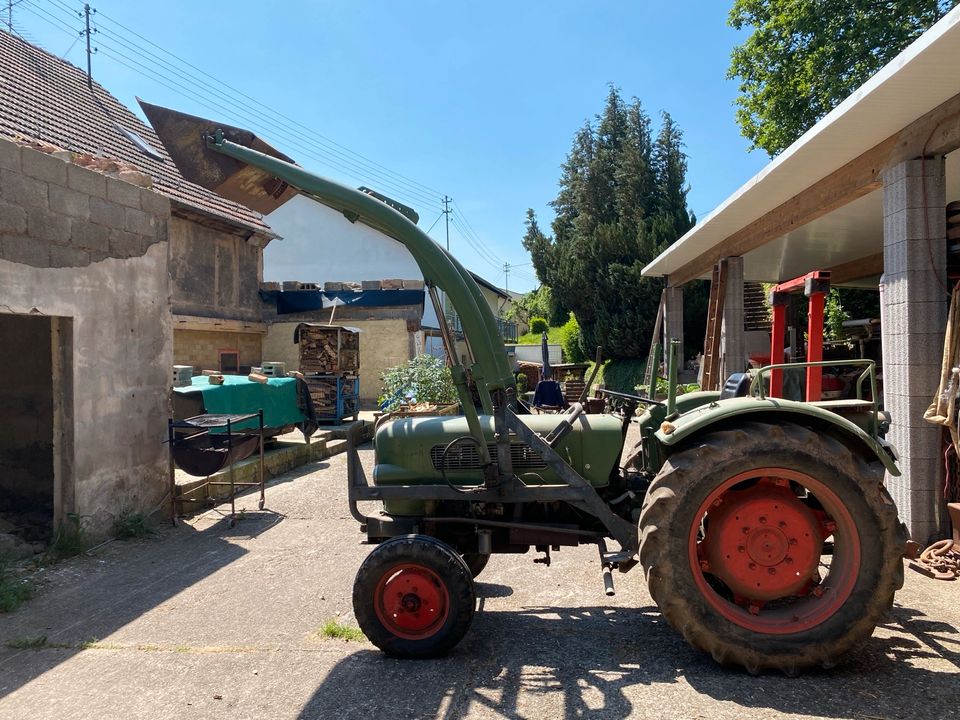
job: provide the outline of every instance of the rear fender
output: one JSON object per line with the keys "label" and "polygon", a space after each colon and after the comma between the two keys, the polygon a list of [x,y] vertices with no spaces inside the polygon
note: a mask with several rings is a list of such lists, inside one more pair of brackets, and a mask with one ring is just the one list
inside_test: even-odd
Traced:
{"label": "rear fender", "polygon": [[719,426],[728,426],[734,421],[751,420],[770,423],[795,422],[808,425],[812,423],[830,428],[838,437],[849,440],[854,446],[862,448],[868,456],[875,456],[892,476],[901,476],[894,448],[884,440],[875,438],[850,421],[833,412],[808,403],[797,402],[776,398],[747,397],[720,400],[703,405],[662,423],[652,437],[663,447],[662,457],[667,457],[673,448],[703,432],[712,430]]}

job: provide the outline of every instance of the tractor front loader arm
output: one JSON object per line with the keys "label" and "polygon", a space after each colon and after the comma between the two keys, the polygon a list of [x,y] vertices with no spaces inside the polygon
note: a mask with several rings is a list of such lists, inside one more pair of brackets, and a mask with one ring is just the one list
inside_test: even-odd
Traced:
{"label": "tractor front loader arm", "polygon": [[[462,265],[403,214],[373,195],[341,185],[306,170],[250,132],[140,101],[141,106],[178,168],[185,178],[230,199],[265,213],[271,212],[298,192],[340,212],[351,222],[361,222],[404,244],[420,268],[428,285],[444,291],[459,315],[474,362],[470,368],[485,413],[493,413],[492,394],[515,391],[515,381],[497,332],[496,321],[476,283]],[[450,352],[452,370],[460,401],[484,464],[489,466],[491,459],[482,435],[464,368],[454,352]]]}

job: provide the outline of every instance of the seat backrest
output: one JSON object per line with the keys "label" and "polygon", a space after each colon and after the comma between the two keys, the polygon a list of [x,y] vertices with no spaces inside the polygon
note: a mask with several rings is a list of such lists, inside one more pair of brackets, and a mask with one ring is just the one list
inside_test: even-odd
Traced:
{"label": "seat backrest", "polygon": [[751,381],[751,379],[748,373],[735,373],[730,375],[723,387],[720,394],[720,400],[737,397],[744,397],[748,394]]}

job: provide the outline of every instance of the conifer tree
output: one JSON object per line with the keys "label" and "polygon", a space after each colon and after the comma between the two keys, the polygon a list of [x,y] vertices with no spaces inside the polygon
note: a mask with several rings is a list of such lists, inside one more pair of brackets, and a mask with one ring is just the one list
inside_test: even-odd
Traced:
{"label": "conifer tree", "polygon": [[[660,128],[654,140],[651,121],[637,98],[626,104],[617,88],[610,86],[603,112],[578,130],[563,166],[557,196],[551,204],[555,212],[551,238],[540,229],[533,211],[528,209],[524,247],[529,251],[539,280],[551,288],[554,309],[572,311],[580,324],[584,352],[589,356],[601,344],[607,357],[624,358],[646,357],[663,281],[641,276],[642,267],[694,225],[694,219],[687,207],[686,161],[681,130],[667,113],[663,114]],[[692,336],[702,338],[703,318],[689,318]]]}

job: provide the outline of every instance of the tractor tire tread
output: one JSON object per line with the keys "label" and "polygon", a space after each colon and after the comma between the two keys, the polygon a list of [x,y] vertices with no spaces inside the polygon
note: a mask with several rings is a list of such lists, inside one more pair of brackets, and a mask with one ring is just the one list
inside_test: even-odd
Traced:
{"label": "tractor tire tread", "polygon": [[[883,467],[879,461],[871,462],[835,438],[796,424],[746,423],[737,429],[707,433],[675,453],[665,464],[651,486],[640,514],[640,558],[650,593],[669,624],[693,646],[710,654],[718,663],[740,665],[752,674],[774,669],[793,677],[806,668],[835,666],[840,657],[866,640],[892,607],[894,592],[903,586],[903,551],[906,540],[905,527],[899,522],[896,507],[883,484]],[[728,462],[732,468],[751,449],[758,453],[773,447],[796,455],[808,455],[848,476],[854,483],[875,526],[873,534],[881,546],[867,549],[878,556],[872,595],[858,606],[840,608],[837,614],[849,615],[843,633],[818,639],[816,629],[781,637],[772,642],[737,642],[732,635],[717,632],[703,620],[707,601],[678,591],[676,574],[688,563],[686,541],[678,542],[677,529],[671,523],[685,506],[693,502],[690,496],[699,476],[704,475],[705,457],[713,468]]]}

